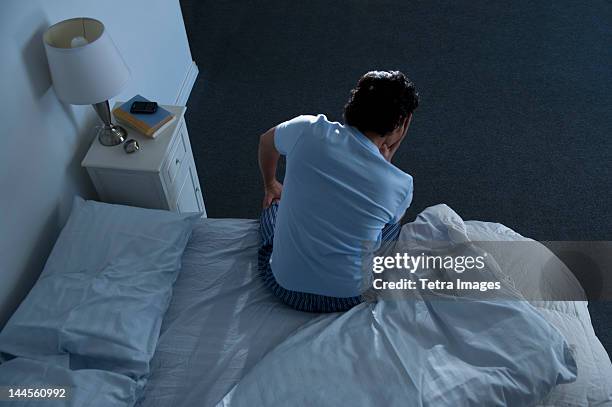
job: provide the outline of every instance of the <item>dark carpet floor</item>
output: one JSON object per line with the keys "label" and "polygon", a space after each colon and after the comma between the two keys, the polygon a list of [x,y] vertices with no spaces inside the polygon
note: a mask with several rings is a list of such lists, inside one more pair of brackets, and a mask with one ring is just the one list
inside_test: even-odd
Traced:
{"label": "dark carpet floor", "polygon": [[[300,114],[324,113],[331,119],[339,120],[348,92],[360,75],[371,69],[399,69],[409,75],[421,93],[421,102],[406,140],[394,162],[415,177],[415,194],[409,217],[434,204],[445,202],[464,218],[500,222],[527,236],[542,240],[612,240],[612,18],[612,4],[607,0],[542,2],[522,0],[508,2],[472,1],[302,1],[233,2],[180,0],[193,56],[201,71],[189,101],[187,116],[192,146],[210,217],[256,218],[259,214],[262,189],[256,158],[258,136],[273,125]],[[608,351],[612,352],[612,302],[606,301],[590,305],[594,327]]]}

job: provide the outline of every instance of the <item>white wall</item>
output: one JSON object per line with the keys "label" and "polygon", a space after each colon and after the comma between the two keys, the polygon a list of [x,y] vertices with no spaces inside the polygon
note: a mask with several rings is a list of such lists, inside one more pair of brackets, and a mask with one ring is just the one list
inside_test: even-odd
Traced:
{"label": "white wall", "polygon": [[91,106],[72,106],[61,103],[54,94],[42,42],[42,33],[50,25],[67,18],[83,16],[97,18],[105,24],[131,70],[132,76],[127,88],[114,100],[125,100],[137,93],[161,103],[174,104],[193,63],[178,0],[53,0],[5,0],[0,7],[0,93],[2,100],[0,107],[0,328],[4,323],[35,281],[70,210],[72,198],[76,193],[87,198],[97,197],[86,173],[79,165],[93,137],[92,129],[97,123],[97,118]]}

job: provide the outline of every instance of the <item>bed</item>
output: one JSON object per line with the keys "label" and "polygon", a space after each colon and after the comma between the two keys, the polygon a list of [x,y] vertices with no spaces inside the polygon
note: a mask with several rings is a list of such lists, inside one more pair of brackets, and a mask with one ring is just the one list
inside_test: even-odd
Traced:
{"label": "bed", "polygon": [[[137,405],[145,407],[231,405],[226,396],[272,350],[296,332],[329,317],[294,311],[279,303],[266,289],[257,277],[256,252],[259,240],[257,221],[233,219],[209,219],[197,224],[184,254],[181,273],[175,285],[172,301],[164,320],[158,345],[152,361],[152,371],[143,396]],[[612,367],[605,351],[593,332],[585,302],[540,302],[536,306],[542,315],[564,334],[574,351],[580,373],[574,383],[558,386],[539,406],[572,406],[605,405],[612,402]],[[422,225],[437,221],[463,228],[472,240],[526,240],[522,236],[500,224],[474,221],[465,222],[448,207],[442,205],[429,210],[429,217],[421,218],[419,227],[404,226],[403,238],[415,233],[415,228],[422,236]],[[528,274],[529,267],[517,264],[522,259],[506,259],[507,270],[513,271],[517,287],[528,290],[536,276]],[[578,284],[571,275],[564,275],[569,284]]]}
{"label": "bed", "polygon": [[[257,266],[258,224],[255,220],[227,219],[199,219],[197,215],[183,215],[75,200],[75,208],[38,281],[0,335],[0,386],[66,385],[73,396],[62,405],[173,407],[190,406],[379,405],[454,406],[458,405],[561,406],[604,406],[612,404],[612,364],[593,331],[585,301],[487,301],[369,301],[345,313],[320,315],[295,311],[280,303],[259,280]],[[470,242],[531,241],[500,224],[463,220],[445,204],[426,209],[414,222],[403,225],[399,241],[466,241]],[[534,298],[552,288],[539,284],[543,267],[554,256],[543,246],[535,254],[495,255],[501,277],[511,283],[513,293]],[[556,267],[556,289],[583,292],[579,284],[566,267]],[[40,405],[40,400],[22,400],[20,406]]]}

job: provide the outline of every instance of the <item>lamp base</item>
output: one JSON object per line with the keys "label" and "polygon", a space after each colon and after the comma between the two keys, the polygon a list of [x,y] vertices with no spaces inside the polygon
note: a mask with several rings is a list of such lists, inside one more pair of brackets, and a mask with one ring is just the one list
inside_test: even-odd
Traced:
{"label": "lamp base", "polygon": [[127,131],[123,127],[116,125],[110,124],[112,125],[104,125],[99,128],[98,133],[98,138],[100,143],[105,146],[115,146],[121,144],[126,140],[127,136]]}

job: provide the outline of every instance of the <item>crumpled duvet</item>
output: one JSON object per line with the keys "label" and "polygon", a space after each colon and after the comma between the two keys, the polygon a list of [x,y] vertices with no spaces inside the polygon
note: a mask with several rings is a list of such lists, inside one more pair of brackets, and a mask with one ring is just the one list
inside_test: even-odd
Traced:
{"label": "crumpled duvet", "polygon": [[[307,405],[336,406],[532,406],[545,397],[556,384],[573,382],[576,378],[577,367],[571,350],[562,334],[544,319],[536,309],[525,300],[448,297],[438,299],[428,296],[420,299],[388,299],[362,304],[344,314],[318,318],[303,326],[273,349],[246,374],[217,405],[225,407]],[[464,222],[448,206],[440,205],[428,209],[419,216],[421,220],[405,226],[402,232],[403,237],[466,242],[468,236]]]}

